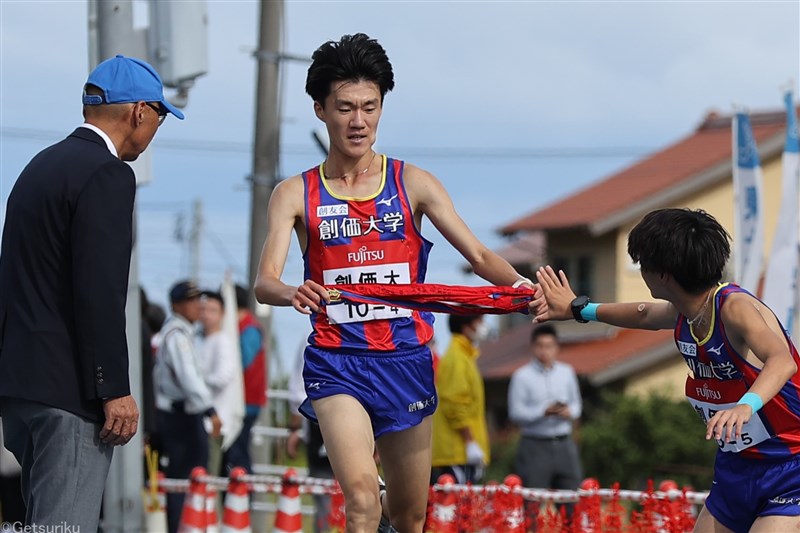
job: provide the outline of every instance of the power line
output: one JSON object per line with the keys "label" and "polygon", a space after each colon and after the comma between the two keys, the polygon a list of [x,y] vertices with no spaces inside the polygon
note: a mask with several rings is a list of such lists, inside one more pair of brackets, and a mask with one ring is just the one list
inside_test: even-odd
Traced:
{"label": "power line", "polygon": [[[385,152],[417,157],[447,159],[568,159],[572,158],[593,159],[635,157],[647,155],[653,151],[654,147],[632,146],[583,147],[551,147],[533,148],[527,147],[497,148],[447,147],[396,146],[383,148]],[[174,151],[185,151],[199,153],[252,154],[252,143],[231,141],[201,140],[172,140],[159,138],[153,142],[153,146],[159,149]],[[54,141],[64,136],[61,132],[47,130],[0,127],[0,136],[19,139]],[[281,152],[287,155],[318,155],[318,149],[312,145],[282,145]]]}

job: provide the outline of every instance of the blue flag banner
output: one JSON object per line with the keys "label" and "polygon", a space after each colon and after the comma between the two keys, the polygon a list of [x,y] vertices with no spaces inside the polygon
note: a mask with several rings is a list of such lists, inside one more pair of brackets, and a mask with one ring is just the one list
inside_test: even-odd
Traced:
{"label": "blue flag banner", "polygon": [[798,270],[800,259],[800,178],[800,143],[798,137],[797,121],[792,92],[788,90],[784,99],[787,113],[786,124],[786,137],[782,159],[782,196],[777,225],[767,268],[763,299],[771,308],[789,333],[796,335],[796,312],[798,301]]}
{"label": "blue flag banner", "polygon": [[734,119],[733,136],[733,175],[735,206],[734,213],[734,253],[737,283],[753,291],[757,291],[763,260],[764,234],[762,184],[762,176],[758,152],[749,117],[747,113],[737,113]]}

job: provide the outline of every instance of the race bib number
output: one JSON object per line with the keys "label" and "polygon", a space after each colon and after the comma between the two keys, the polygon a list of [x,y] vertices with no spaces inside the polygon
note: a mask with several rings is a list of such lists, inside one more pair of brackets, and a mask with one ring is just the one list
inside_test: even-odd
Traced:
{"label": "race bib number", "polygon": [[[743,425],[741,436],[734,441],[730,442],[725,442],[721,439],[716,439],[718,445],[723,452],[739,452],[767,440],[771,437],[758,415],[754,413],[749,422]],[[690,403],[706,423],[719,411],[733,408],[737,405],[736,403],[720,404],[711,403],[688,397]]]}
{"label": "race bib number", "polygon": [[[357,266],[335,269],[323,270],[323,277],[324,285],[329,286],[340,284],[357,284],[362,283],[385,284],[405,284],[410,283],[409,263],[391,263],[368,266]],[[344,302],[327,306],[326,310],[330,323],[337,324],[342,324],[403,317],[409,317],[413,314],[411,310],[382,304],[353,304]]]}
{"label": "race bib number", "polygon": [[[705,424],[718,412],[736,407],[738,401],[747,390],[745,383],[740,380],[716,380],[698,379],[688,376],[686,382],[685,393],[689,402],[701,417]],[[720,439],[716,439],[721,451],[728,452],[739,452],[771,438],[769,433],[758,415],[754,414],[748,423],[743,426],[741,436],[732,442],[725,442]]]}

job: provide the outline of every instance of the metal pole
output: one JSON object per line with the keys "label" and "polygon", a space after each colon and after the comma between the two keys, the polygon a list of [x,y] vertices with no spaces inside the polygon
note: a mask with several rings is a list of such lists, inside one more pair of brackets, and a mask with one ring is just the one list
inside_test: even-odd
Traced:
{"label": "metal pole", "polygon": [[[259,48],[255,55],[258,62],[258,71],[257,75],[253,169],[250,179],[252,184],[249,268],[249,281],[252,287],[256,276],[261,252],[267,233],[266,213],[271,194],[277,182],[280,125],[279,100],[279,73],[282,33],[283,1],[261,0],[259,39]],[[251,295],[251,307],[255,308],[254,301]]]}
{"label": "metal pole", "polygon": [[[284,5],[282,0],[261,0],[260,7],[259,46],[255,56],[258,62],[257,74],[253,170],[250,178],[252,186],[249,261],[248,281],[252,287],[256,278],[262,249],[268,231],[266,213],[272,192],[277,182],[279,150],[280,119],[279,100],[279,79]],[[250,298],[250,307],[255,311],[264,331],[264,345],[268,353],[271,347],[271,313],[258,313],[256,302],[251,291]],[[271,463],[272,449],[270,439],[257,439],[262,445],[251,445],[253,463]],[[256,532],[270,530],[265,513],[258,512],[253,515],[253,528]],[[263,409],[260,418],[261,424],[270,425],[269,416],[271,409]]]}
{"label": "metal pole", "polygon": [[[140,429],[131,441],[123,447],[116,448],[105,490],[102,529],[108,533],[141,531],[143,527],[143,515],[142,488],[144,483],[143,468],[143,444]],[[90,53],[95,52],[95,57],[90,57],[90,71],[101,61],[120,53],[141,58],[144,51],[144,39],[142,34],[133,29],[133,7],[130,1],[91,0],[89,7]],[[136,239],[137,217],[134,211],[134,242],[132,251],[126,312],[127,323],[126,328],[129,356],[129,370],[131,392],[141,410],[141,317],[139,287],[138,253]],[[143,427],[142,419],[139,427]]]}

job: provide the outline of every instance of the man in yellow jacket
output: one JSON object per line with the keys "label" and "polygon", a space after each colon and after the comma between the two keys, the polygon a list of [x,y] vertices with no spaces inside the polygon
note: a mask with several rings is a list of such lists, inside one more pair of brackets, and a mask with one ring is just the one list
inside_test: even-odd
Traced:
{"label": "man in yellow jacket", "polygon": [[477,483],[481,481],[484,469],[489,463],[489,446],[485,412],[484,384],[476,362],[480,352],[476,345],[487,336],[488,328],[481,315],[449,316],[449,326],[452,336],[450,343],[439,363],[436,381],[439,404],[433,416],[432,483],[436,482],[441,475],[447,473],[453,475],[458,483]]}

